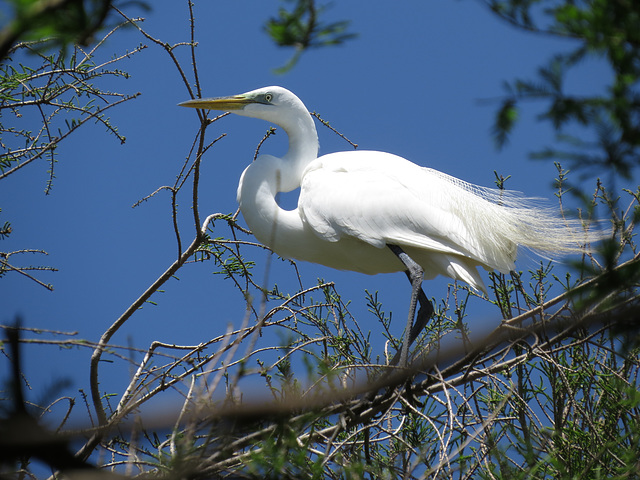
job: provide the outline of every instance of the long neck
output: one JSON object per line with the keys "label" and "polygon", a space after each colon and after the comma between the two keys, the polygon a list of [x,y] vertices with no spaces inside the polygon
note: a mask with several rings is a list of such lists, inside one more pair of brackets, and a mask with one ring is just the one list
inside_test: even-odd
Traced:
{"label": "long neck", "polygon": [[276,123],[282,127],[288,135],[289,143],[289,149],[286,155],[282,159],[280,186],[277,191],[282,192],[287,192],[295,189],[300,186],[303,171],[309,163],[317,158],[318,150],[319,147],[317,133],[313,119],[301,102],[300,104],[298,115],[293,115],[285,119],[277,119]]}
{"label": "long neck", "polygon": [[289,211],[285,210],[279,206],[276,200],[277,193],[283,191],[282,182],[283,173],[288,166],[283,159],[267,155],[263,155],[245,169],[240,179],[237,199],[245,221],[257,239],[262,243],[269,246],[277,253],[283,256],[293,256],[287,251],[290,245],[300,243],[295,240],[305,229],[297,209]]}
{"label": "long neck", "polygon": [[308,164],[317,158],[318,148],[317,132],[312,118],[301,101],[299,107],[294,104],[294,115],[288,115],[284,118],[274,118],[270,120],[283,128],[288,135],[289,147],[287,154],[280,158],[269,155],[262,155],[243,172],[238,189],[238,201],[245,220],[258,240],[271,247],[278,253],[285,256],[296,256],[287,251],[292,243],[296,244],[295,237],[302,234],[304,227],[297,210],[288,211],[281,208],[276,201],[276,195],[280,192],[287,192],[300,187],[303,173]]}

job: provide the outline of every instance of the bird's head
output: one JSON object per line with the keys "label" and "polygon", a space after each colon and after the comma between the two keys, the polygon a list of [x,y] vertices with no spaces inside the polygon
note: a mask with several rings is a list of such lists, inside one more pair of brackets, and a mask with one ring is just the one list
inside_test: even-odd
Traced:
{"label": "bird's head", "polygon": [[179,106],[230,112],[238,115],[261,119],[277,123],[280,119],[285,119],[295,112],[301,110],[307,113],[306,107],[298,97],[287,89],[277,86],[271,86],[232,96],[212,98],[195,99],[180,103]]}

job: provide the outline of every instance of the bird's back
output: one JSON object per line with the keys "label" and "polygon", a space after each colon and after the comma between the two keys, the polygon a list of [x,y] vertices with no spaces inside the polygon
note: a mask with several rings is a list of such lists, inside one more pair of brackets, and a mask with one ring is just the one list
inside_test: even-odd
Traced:
{"label": "bird's back", "polygon": [[[348,236],[379,248],[392,244],[412,249],[418,258],[441,256],[435,264],[441,264],[444,257],[459,258],[462,265],[453,269],[475,268],[478,264],[490,270],[512,271],[519,245],[540,251],[555,253],[579,248],[565,222],[552,211],[539,206],[539,201],[525,197],[515,192],[477,187],[432,169],[421,167],[400,157],[388,153],[367,151],[353,151],[325,155],[312,162],[303,173],[299,204],[299,210],[304,222],[322,239],[333,242]],[[433,263],[422,267],[434,268]]]}

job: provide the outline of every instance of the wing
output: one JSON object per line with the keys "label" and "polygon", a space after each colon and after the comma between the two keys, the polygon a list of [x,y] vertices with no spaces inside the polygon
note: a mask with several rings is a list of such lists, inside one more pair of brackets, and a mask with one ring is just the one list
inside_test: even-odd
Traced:
{"label": "wing", "polygon": [[354,151],[326,155],[311,163],[303,176],[299,201],[299,210],[303,220],[319,236],[329,241],[337,241],[346,234],[381,248],[390,243],[446,254],[460,255],[474,260],[493,269],[507,271],[513,267],[517,245],[495,232],[496,226],[491,224],[494,204],[483,197],[482,190],[436,171],[418,166],[398,156],[381,152]]}

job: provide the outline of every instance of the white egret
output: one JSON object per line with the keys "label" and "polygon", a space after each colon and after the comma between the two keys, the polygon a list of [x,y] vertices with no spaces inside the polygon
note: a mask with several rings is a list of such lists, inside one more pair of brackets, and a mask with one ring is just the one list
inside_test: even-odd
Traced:
{"label": "white egret", "polygon": [[[275,123],[284,129],[289,139],[289,151],[281,158],[263,154],[244,170],[239,183],[237,197],[244,219],[257,239],[282,257],[313,262],[334,268],[371,274],[406,271],[413,286],[409,316],[402,347],[399,351],[401,365],[406,365],[407,349],[434,312],[421,287],[422,281],[440,275],[463,281],[483,293],[486,289],[476,267],[507,273],[513,269],[519,246],[550,254],[580,250],[574,231],[578,224],[570,225],[550,210],[536,206],[535,201],[514,192],[478,187],[432,169],[422,167],[396,155],[375,151],[353,151],[333,153],[318,157],[318,140],[314,121],[302,101],[291,92],[281,87],[272,86],[233,96],[185,101],[181,106],[230,112]],[[298,208],[286,210],[277,205],[276,194],[299,188]],[[418,300],[421,304],[416,324],[411,328]]]}

